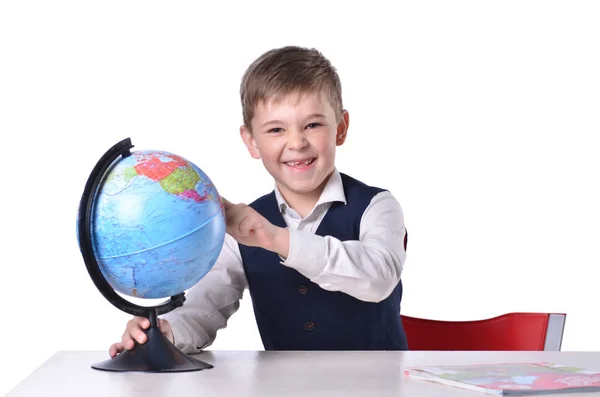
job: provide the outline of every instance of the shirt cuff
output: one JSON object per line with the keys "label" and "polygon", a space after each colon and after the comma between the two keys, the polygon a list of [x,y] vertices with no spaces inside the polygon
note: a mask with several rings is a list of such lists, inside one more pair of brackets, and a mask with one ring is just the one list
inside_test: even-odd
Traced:
{"label": "shirt cuff", "polygon": [[282,260],[281,264],[297,270],[309,278],[319,275],[325,267],[327,262],[326,258],[327,248],[327,243],[325,237],[321,236],[305,231],[289,229],[290,240],[289,245],[289,253],[287,258]]}

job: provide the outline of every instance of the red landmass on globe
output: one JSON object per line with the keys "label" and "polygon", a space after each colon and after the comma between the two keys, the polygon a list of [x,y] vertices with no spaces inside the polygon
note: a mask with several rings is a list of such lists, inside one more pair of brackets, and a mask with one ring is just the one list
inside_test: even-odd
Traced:
{"label": "red landmass on globe", "polygon": [[209,194],[200,195],[197,191],[193,190],[187,190],[179,194],[179,196],[186,198],[192,199],[197,202],[202,202],[207,200],[209,196]]}
{"label": "red landmass on globe", "polygon": [[188,166],[179,156],[171,155],[166,156],[175,161],[165,162],[161,161],[157,156],[151,156],[148,158],[143,160],[134,166],[135,169],[138,174],[145,176],[155,181],[159,181],[161,180],[170,174],[176,169],[181,166]]}

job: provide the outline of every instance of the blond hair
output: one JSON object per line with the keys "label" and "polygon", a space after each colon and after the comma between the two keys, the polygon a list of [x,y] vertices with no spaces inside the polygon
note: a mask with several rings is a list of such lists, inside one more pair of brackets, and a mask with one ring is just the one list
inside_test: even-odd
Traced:
{"label": "blond hair", "polygon": [[288,46],[268,51],[255,60],[248,68],[243,76],[240,88],[240,92],[244,125],[249,128],[256,107],[259,103],[272,101],[276,102],[288,95],[293,93],[308,94],[317,93],[325,95],[335,112],[337,121],[341,118],[343,111],[340,80],[336,70],[331,64],[318,50],[294,46]]}

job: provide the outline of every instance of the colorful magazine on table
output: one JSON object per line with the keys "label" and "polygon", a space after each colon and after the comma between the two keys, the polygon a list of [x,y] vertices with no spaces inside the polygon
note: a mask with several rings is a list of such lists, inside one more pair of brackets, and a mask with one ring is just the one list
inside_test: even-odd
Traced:
{"label": "colorful magazine on table", "polygon": [[405,375],[408,377],[475,391],[502,396],[519,396],[582,392],[600,392],[600,372],[578,367],[568,366],[545,362],[539,363],[512,363],[484,364],[457,366],[422,366],[410,367],[405,370]]}

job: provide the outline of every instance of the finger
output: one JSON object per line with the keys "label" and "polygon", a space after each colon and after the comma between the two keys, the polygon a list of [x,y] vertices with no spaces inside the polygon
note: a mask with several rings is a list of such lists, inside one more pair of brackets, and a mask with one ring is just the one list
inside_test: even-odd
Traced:
{"label": "finger", "polygon": [[159,325],[159,330],[160,328],[162,332],[167,331],[171,329],[169,322],[163,319],[159,319],[158,321]]}
{"label": "finger", "polygon": [[135,342],[131,339],[127,339],[125,343],[124,344],[124,348],[127,350],[133,350],[135,346]]}
{"label": "finger", "polygon": [[148,329],[150,326],[150,322],[148,318],[144,317],[137,317],[138,321],[138,324],[144,329]]}
{"label": "finger", "polygon": [[247,224],[248,215],[243,213],[238,213],[230,218],[227,223],[227,232],[235,237],[245,237],[248,233],[244,228],[244,224]]}
{"label": "finger", "polygon": [[135,343],[131,336],[128,334],[124,334],[122,338],[121,344],[122,344],[124,349],[127,350],[131,350],[135,347]]}
{"label": "finger", "polygon": [[145,343],[147,339],[147,335],[146,334],[143,330],[139,329],[136,330],[135,329],[131,335],[137,342],[141,344]]}
{"label": "finger", "polygon": [[143,330],[138,328],[136,329],[127,331],[123,334],[121,342],[124,344],[125,348],[129,350],[133,349],[135,345],[135,341],[141,344],[146,343],[147,337]]}
{"label": "finger", "polygon": [[221,198],[223,201],[224,207],[226,211],[234,206],[234,204],[227,200],[225,197],[221,196]]}
{"label": "finger", "polygon": [[245,216],[247,215],[245,211],[243,211],[241,207],[235,208],[235,206],[230,208],[230,210],[226,212],[226,225],[229,226],[238,226]]}
{"label": "finger", "polygon": [[246,237],[250,235],[257,227],[257,221],[255,217],[251,216],[246,216],[240,222],[238,227],[238,231],[240,235]]}
{"label": "finger", "polygon": [[147,318],[143,317],[136,317],[130,321],[126,330],[124,337],[136,339],[135,340],[140,343],[145,343],[147,339],[147,335],[143,330],[149,328],[150,322]]}
{"label": "finger", "polygon": [[240,211],[236,211],[235,205],[227,201],[225,202],[228,203],[224,205],[225,215],[225,220],[226,224],[230,224],[235,216]]}
{"label": "finger", "polygon": [[116,343],[112,345],[111,345],[109,349],[109,354],[111,358],[115,357],[115,356],[123,351],[124,351],[125,347],[123,343]]}

